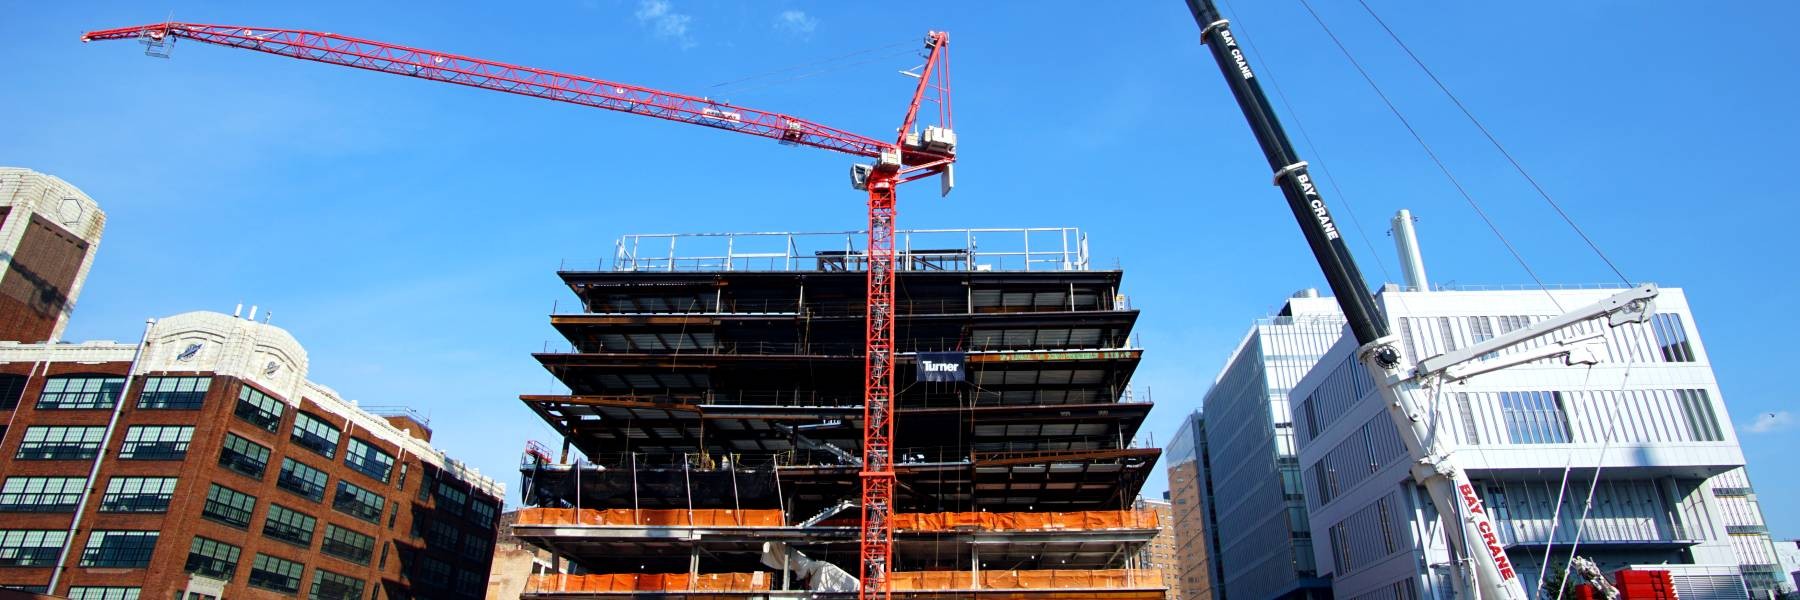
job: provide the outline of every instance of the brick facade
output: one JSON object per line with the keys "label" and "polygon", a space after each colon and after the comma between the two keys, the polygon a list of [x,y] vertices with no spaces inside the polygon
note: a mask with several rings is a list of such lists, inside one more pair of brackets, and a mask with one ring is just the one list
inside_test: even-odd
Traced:
{"label": "brick facade", "polygon": [[[179,590],[222,587],[223,597],[248,599],[296,597],[389,598],[480,598],[485,594],[501,499],[492,481],[468,481],[441,456],[421,456],[418,450],[429,434],[415,421],[375,418],[334,398],[285,398],[253,382],[211,371],[141,371],[130,382],[115,425],[100,454],[99,474],[85,485],[89,492],[55,593],[68,594],[71,587],[114,586],[140,588],[142,598],[173,598]],[[90,362],[0,362],[0,388],[19,395],[1,400],[0,424],[0,482],[33,477],[88,477],[94,459],[35,460],[20,450],[33,428],[64,426],[106,427],[114,413],[111,404],[130,368],[130,361]],[[93,531],[158,531],[151,557],[142,568],[82,566]],[[102,510],[109,484],[120,477],[169,477],[177,480],[164,512],[122,512]],[[120,458],[133,426],[182,426],[194,428],[184,456],[149,460]],[[17,530],[69,531],[73,510],[40,512],[45,506],[28,507],[36,498],[0,495],[0,534]],[[197,378],[207,383],[202,402],[196,408],[153,408],[141,406],[146,385],[169,384],[159,377]],[[292,592],[250,585],[258,554],[305,565]],[[48,385],[60,390],[87,376],[110,377],[91,398],[104,398],[98,408],[48,408],[59,396],[44,394]],[[220,454],[230,435],[269,449],[260,477],[224,466]],[[215,570],[224,564],[190,560],[190,546],[197,537],[238,548],[232,572],[205,582],[190,572]],[[270,536],[264,528],[275,505],[316,520],[306,545]],[[270,429],[237,414],[241,396],[252,390],[280,402],[281,414]],[[50,566],[0,566],[0,586],[42,589],[53,577]],[[380,514],[358,517],[352,508],[337,508],[345,482],[381,497]],[[216,485],[256,498],[247,516],[224,508],[208,511],[209,492]],[[294,430],[303,413],[337,431],[335,443],[302,444]],[[282,478],[287,459],[324,472],[323,491],[301,494],[303,477]],[[312,590],[320,570],[362,582],[360,593],[340,589],[317,597]],[[380,473],[380,460],[364,462],[352,456],[352,443],[394,459],[385,480],[366,471]],[[417,443],[395,443],[397,428],[373,432],[370,423],[407,425]],[[359,535],[373,538],[363,558],[361,545]],[[326,540],[328,531],[352,543]],[[373,465],[359,471],[351,462]]]}

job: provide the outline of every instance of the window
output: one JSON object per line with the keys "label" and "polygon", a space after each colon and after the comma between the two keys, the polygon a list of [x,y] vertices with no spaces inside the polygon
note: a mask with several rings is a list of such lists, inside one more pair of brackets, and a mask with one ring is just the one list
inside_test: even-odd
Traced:
{"label": "window", "polygon": [[447,551],[454,551],[458,546],[458,530],[450,523],[446,521],[432,520],[426,528],[426,542],[428,547]]}
{"label": "window", "polygon": [[166,512],[170,503],[178,480],[174,477],[112,477],[102,498],[99,510],[103,512]]}
{"label": "window", "polygon": [[107,409],[113,407],[124,385],[124,379],[120,377],[94,376],[74,376],[49,378],[37,401],[36,407],[41,410],[48,409]]}
{"label": "window", "polygon": [[372,523],[378,522],[384,508],[385,498],[367,489],[340,480],[334,499],[333,507],[339,511]]}
{"label": "window", "polygon": [[291,594],[299,592],[303,564],[258,553],[254,559],[248,580],[250,586]]}
{"label": "window", "polygon": [[340,438],[340,430],[321,419],[305,412],[298,412],[296,416],[291,434],[291,438],[295,443],[327,458],[334,458],[337,445]]}
{"label": "window", "polygon": [[241,529],[247,529],[256,501],[256,497],[214,484],[209,490],[201,517]]}
{"label": "window", "polygon": [[1445,346],[1445,351],[1456,351],[1459,347],[1456,332],[1453,326],[1451,318],[1447,317],[1440,317],[1438,319],[1442,336]]}
{"label": "window", "polygon": [[202,408],[204,398],[210,386],[211,377],[151,377],[146,379],[145,385],[139,395],[137,407],[141,409],[185,409],[189,410]]}
{"label": "window", "polygon": [[336,525],[327,524],[320,549],[322,553],[340,558],[363,565],[368,565],[374,546],[374,538]]}
{"label": "window", "polygon": [[472,534],[465,536],[463,540],[462,555],[469,560],[479,562],[486,560],[486,558],[492,555],[492,550],[490,542],[482,537]]}
{"label": "window", "polygon": [[59,530],[0,530],[0,566],[17,566],[21,567],[42,566],[51,566],[55,564],[66,540],[67,532]]}
{"label": "window", "polygon": [[268,537],[286,542],[309,547],[317,522],[315,518],[279,505],[271,505],[264,524],[263,534]]}
{"label": "window", "polygon": [[362,600],[364,585],[363,580],[330,572],[323,569],[315,569],[315,574],[309,594],[309,600]]}
{"label": "window", "polygon": [[464,505],[467,499],[467,493],[447,483],[441,483],[436,487],[437,507],[446,513],[462,517],[465,509]]}
{"label": "window", "polygon": [[28,378],[24,376],[7,374],[0,374],[0,410],[10,410],[16,408],[23,394]]}
{"label": "window", "polygon": [[277,486],[283,489],[314,501],[322,500],[326,487],[328,477],[325,472],[306,465],[290,458],[284,458],[281,470],[278,475]]}
{"label": "window", "polygon": [[140,588],[132,587],[108,587],[83,586],[70,588],[68,600],[140,600]]}
{"label": "window", "polygon": [[1500,393],[1503,414],[1511,443],[1523,444],[1568,443],[1571,439],[1562,392],[1533,391],[1529,392],[1506,392]]}
{"label": "window", "polygon": [[15,457],[20,460],[85,460],[94,458],[99,451],[105,428],[100,426],[34,426],[27,428]]}
{"label": "window", "polygon": [[1482,443],[1478,428],[1474,419],[1472,403],[1470,401],[1470,394],[1464,393],[1457,393],[1458,405],[1459,412],[1465,438],[1464,443],[1472,445],[1477,445]]}
{"label": "window", "polygon": [[422,477],[422,481],[417,493],[417,500],[421,502],[427,501],[434,492],[435,484],[435,478],[428,470]]}
{"label": "window", "polygon": [[1651,323],[1660,351],[1665,362],[1695,362],[1696,360],[1681,318],[1678,314],[1662,313],[1653,315]]}
{"label": "window", "polygon": [[1675,389],[1685,419],[1695,441],[1722,441],[1723,437],[1708,393],[1703,389]]}
{"label": "window", "polygon": [[360,439],[352,438],[349,443],[345,463],[354,470],[386,483],[389,479],[394,463],[394,457],[371,444]]}
{"label": "window", "polygon": [[0,488],[0,512],[71,512],[75,510],[86,483],[86,477],[9,477]]}
{"label": "window", "polygon": [[497,507],[495,503],[484,500],[478,499],[470,503],[471,513],[471,520],[481,528],[492,530],[496,523],[496,519]]}
{"label": "window", "polygon": [[417,562],[413,563],[416,567],[415,572],[412,578],[415,582],[431,582],[440,586],[445,582],[450,581],[452,575],[450,565],[442,560],[428,556],[422,556]]}
{"label": "window", "polygon": [[159,535],[158,531],[95,530],[90,533],[79,564],[84,567],[141,568],[148,566]]}
{"label": "window", "polygon": [[[1467,317],[1472,340],[1471,345],[1477,345],[1495,337],[1492,322],[1488,317],[1482,316]],[[1482,355],[1482,359],[1491,359],[1498,356],[1498,352],[1490,352]]]}
{"label": "window", "polygon": [[266,447],[236,435],[227,433],[219,459],[219,464],[241,474],[260,479],[265,471],[270,455],[270,449]]}
{"label": "window", "polygon": [[228,581],[233,578],[240,558],[241,548],[233,545],[203,537],[196,537],[192,540],[185,567],[186,572]]}
{"label": "window", "polygon": [[152,426],[132,426],[128,428],[125,440],[119,452],[119,458],[124,459],[149,460],[184,460],[195,428],[191,426]]}
{"label": "window", "polygon": [[271,432],[277,432],[283,414],[286,407],[284,403],[248,385],[242,385],[233,413],[239,418]]}
{"label": "window", "polygon": [[466,597],[482,597],[485,591],[481,576],[477,572],[463,570],[457,573],[455,584],[455,592]]}

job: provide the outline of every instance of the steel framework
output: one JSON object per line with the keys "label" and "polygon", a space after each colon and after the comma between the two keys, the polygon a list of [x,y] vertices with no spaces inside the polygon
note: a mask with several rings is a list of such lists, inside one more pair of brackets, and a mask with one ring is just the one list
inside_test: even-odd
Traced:
{"label": "steel framework", "polygon": [[[728,130],[797,145],[820,148],[876,160],[875,164],[852,169],[853,184],[868,191],[867,306],[864,455],[859,597],[890,598],[887,575],[892,557],[893,431],[893,366],[896,186],[934,175],[944,175],[946,194],[954,155],[946,33],[933,31],[925,37],[925,62],[915,75],[918,79],[895,142],[890,143],[786,115],[650,88],[322,32],[288,29],[167,22],[87,32],[81,41],[140,39],[149,54],[167,57],[168,44],[183,38],[205,43],[552,100]],[[937,126],[928,128],[923,140],[916,129],[920,107],[927,102],[937,106]]]}

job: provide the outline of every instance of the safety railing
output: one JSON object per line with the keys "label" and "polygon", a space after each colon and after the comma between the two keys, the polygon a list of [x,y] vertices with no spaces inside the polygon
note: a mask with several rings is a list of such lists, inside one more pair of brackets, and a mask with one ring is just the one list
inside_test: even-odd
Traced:
{"label": "safety railing", "polygon": [[747,573],[703,573],[699,574],[677,573],[627,573],[574,575],[568,574],[533,575],[526,587],[526,592],[538,594],[555,593],[615,593],[627,595],[649,592],[751,592],[771,590],[773,577],[765,572]]}
{"label": "safety railing", "polygon": [[611,509],[537,508],[526,508],[519,511],[517,525],[584,526],[668,526],[691,527],[781,527],[785,525],[781,510],[775,509]]}
{"label": "safety railing", "polygon": [[925,513],[895,513],[893,524],[895,530],[919,532],[990,531],[1145,530],[1159,528],[1156,514],[1151,511],[1129,510],[1112,511],[1040,512],[951,512]]}
{"label": "safety railing", "polygon": [[984,570],[978,571],[898,571],[887,574],[893,591],[1026,590],[1040,590],[1057,589],[1067,590],[1086,589],[1118,590],[1123,589],[1162,589],[1162,572],[1157,569],[1108,569],[1086,570],[1066,569],[1044,570]]}
{"label": "safety railing", "polygon": [[[832,232],[776,232],[625,235],[615,242],[612,271],[866,271],[866,260],[862,253],[867,244],[867,233],[862,231]],[[897,269],[904,271],[973,271],[1088,270],[1088,237],[1078,228],[1045,228],[943,229],[898,230],[895,234]]]}

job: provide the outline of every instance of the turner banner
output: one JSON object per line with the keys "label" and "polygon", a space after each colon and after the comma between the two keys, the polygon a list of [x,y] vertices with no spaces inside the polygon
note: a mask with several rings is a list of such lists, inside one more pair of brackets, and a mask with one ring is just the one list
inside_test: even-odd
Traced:
{"label": "turner banner", "polygon": [[917,381],[924,382],[964,382],[965,354],[958,352],[921,352],[916,354],[917,362]]}

